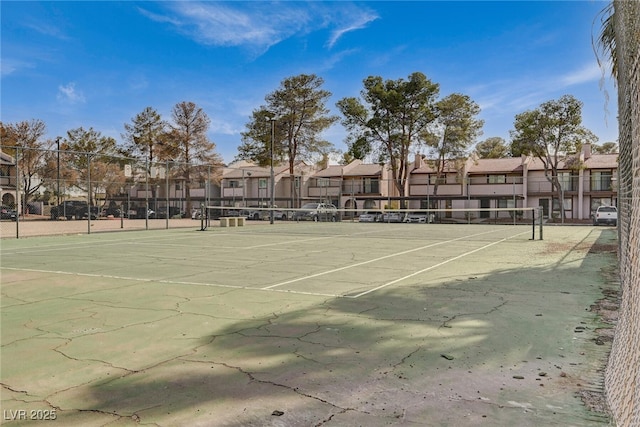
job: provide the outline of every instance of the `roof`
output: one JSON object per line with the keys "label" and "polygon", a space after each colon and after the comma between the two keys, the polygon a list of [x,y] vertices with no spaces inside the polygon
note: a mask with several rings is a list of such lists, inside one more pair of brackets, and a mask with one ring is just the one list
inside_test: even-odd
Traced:
{"label": "roof", "polygon": [[[248,166],[237,169],[228,169],[227,171],[223,176],[224,179],[240,179],[244,178],[269,177],[271,172],[270,167]],[[274,175],[279,175],[285,172],[288,172],[289,168],[288,165],[274,165]]]}
{"label": "roof", "polygon": [[[588,169],[616,169],[618,166],[618,160],[619,154],[593,154],[584,161],[584,166]],[[541,160],[537,158],[532,158],[528,165],[528,170],[544,170],[544,166]],[[558,169],[562,170],[566,169],[570,169],[563,158],[558,163]],[[568,159],[572,158],[571,155]]]}
{"label": "roof", "polygon": [[3,164],[7,165],[11,165],[15,164],[15,160],[13,157],[6,153],[0,150],[0,163]]}
{"label": "roof", "polygon": [[382,174],[382,165],[376,164],[359,164],[344,172],[344,176],[376,176]]}
{"label": "roof", "polygon": [[516,173],[521,174],[523,170],[522,159],[519,157],[515,158],[482,159],[481,158],[469,163],[470,165],[467,172],[471,174],[495,173],[500,172],[505,173]]}
{"label": "roof", "polygon": [[[412,170],[411,173],[414,174],[433,174],[437,172],[436,169],[430,166],[431,160],[425,160],[423,164],[418,168]],[[456,162],[454,161],[446,161],[444,171],[446,173],[457,173]]]}
{"label": "roof", "polygon": [[592,154],[589,158],[585,160],[585,166],[589,169],[614,169],[618,167],[619,154],[615,153],[616,154]]}
{"label": "roof", "polygon": [[378,176],[382,175],[383,166],[379,164],[366,164],[362,162],[362,160],[357,159],[346,165],[331,165],[313,174],[314,177],[323,178],[350,177],[373,176]]}
{"label": "roof", "polygon": [[343,176],[343,171],[345,167],[346,166],[340,165],[331,165],[326,168],[319,171],[312,175],[315,177],[339,177]]}

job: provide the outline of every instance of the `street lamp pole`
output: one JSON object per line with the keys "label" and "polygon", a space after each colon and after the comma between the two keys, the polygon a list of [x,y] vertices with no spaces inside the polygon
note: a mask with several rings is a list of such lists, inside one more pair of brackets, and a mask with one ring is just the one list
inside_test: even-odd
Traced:
{"label": "street lamp pole", "polygon": [[56,137],[57,151],[57,191],[57,206],[61,205],[60,204],[60,137]]}
{"label": "street lamp pole", "polygon": [[270,118],[269,120],[271,124],[271,135],[270,158],[270,209],[270,224],[274,224],[274,206],[275,202],[274,193],[275,188],[274,181],[274,138],[275,118]]}

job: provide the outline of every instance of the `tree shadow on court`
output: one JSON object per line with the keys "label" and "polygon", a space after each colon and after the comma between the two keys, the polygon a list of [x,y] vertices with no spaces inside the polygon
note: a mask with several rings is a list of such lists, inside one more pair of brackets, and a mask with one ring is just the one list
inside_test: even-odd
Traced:
{"label": "tree shadow on court", "polygon": [[[195,345],[185,345],[185,354],[135,373],[89,386],[88,410],[166,425],[202,424],[239,426],[256,425],[318,425],[338,417],[348,424],[349,420],[373,424],[383,422],[454,423],[465,410],[465,425],[472,425],[490,414],[495,424],[525,416],[527,426],[559,420],[554,410],[538,411],[535,416],[522,411],[500,414],[500,409],[481,400],[485,395],[494,400],[506,391],[530,388],[539,394],[544,381],[567,382],[572,366],[582,365],[585,356],[579,352],[595,346],[587,332],[598,325],[597,317],[587,309],[599,297],[603,285],[598,276],[601,267],[612,263],[611,239],[603,235],[599,251],[592,251],[589,245],[566,247],[559,245],[545,245],[546,256],[557,258],[557,263],[543,266],[502,270],[481,276],[464,276],[454,273],[435,282],[401,284],[356,298],[332,298],[306,304],[284,293],[264,293],[264,303],[273,306],[272,314],[213,330]],[[559,255],[568,251],[584,251],[584,258],[580,263]],[[564,421],[584,423],[583,415],[564,414]],[[426,410],[431,420],[424,419]]]}

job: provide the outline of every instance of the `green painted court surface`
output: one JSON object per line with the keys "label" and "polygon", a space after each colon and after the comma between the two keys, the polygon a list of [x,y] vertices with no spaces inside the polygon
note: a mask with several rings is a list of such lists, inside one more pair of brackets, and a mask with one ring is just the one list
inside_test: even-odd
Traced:
{"label": "green painted court surface", "polygon": [[[616,229],[584,226],[544,227],[544,240],[532,240],[532,226],[401,224],[341,223],[261,223],[239,228],[177,229],[44,237],[1,241],[2,331],[1,368],[3,424],[128,425],[278,426],[475,425],[609,425],[604,414],[588,411],[578,396],[580,390],[600,390],[599,373],[608,349],[593,342],[604,325],[590,308],[608,285],[602,272],[615,266]],[[53,421],[34,420],[52,414]]]}

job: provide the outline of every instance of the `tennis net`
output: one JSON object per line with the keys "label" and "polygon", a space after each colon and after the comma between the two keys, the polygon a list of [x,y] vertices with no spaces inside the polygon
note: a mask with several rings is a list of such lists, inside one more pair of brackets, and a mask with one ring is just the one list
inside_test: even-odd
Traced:
{"label": "tennis net", "polygon": [[228,218],[241,218],[243,222],[248,221],[255,221],[282,222],[286,221],[325,222],[393,223],[440,224],[476,224],[513,225],[526,225],[539,228],[540,238],[542,238],[543,217],[540,208],[484,208],[450,209],[352,209],[343,208],[339,209],[331,205],[319,203],[310,203],[301,208],[236,207],[210,206],[202,206],[198,214],[203,223],[203,229],[215,224],[219,220],[224,221]]}

